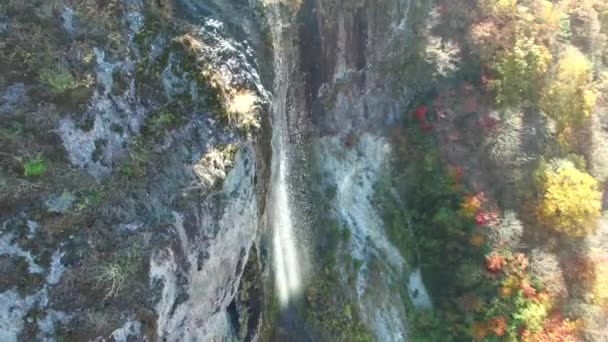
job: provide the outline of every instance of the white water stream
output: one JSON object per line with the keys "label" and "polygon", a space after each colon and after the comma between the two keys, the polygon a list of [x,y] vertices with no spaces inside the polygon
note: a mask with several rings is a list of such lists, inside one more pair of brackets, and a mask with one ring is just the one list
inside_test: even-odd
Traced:
{"label": "white water stream", "polygon": [[274,153],[278,154],[277,159],[272,162],[277,166],[273,166],[276,177],[276,182],[271,190],[272,206],[272,213],[274,260],[276,284],[280,301],[282,305],[287,304],[291,296],[297,294],[300,288],[301,280],[300,267],[297,255],[296,239],[294,233],[294,228],[291,214],[288,187],[286,174],[287,172],[287,159],[284,152],[280,149]]}
{"label": "white water stream", "polygon": [[274,95],[272,109],[272,124],[273,128],[272,143],[272,162],[269,204],[270,216],[270,222],[273,233],[273,252],[275,281],[279,299],[282,306],[286,306],[290,299],[300,291],[302,279],[302,260],[298,248],[296,232],[291,205],[289,179],[291,146],[289,141],[287,119],[288,115],[286,103],[290,72],[290,46],[284,37],[286,29],[281,22],[279,10],[277,4],[271,4],[271,15],[274,16],[272,31],[275,52],[274,69],[275,74],[274,85]]}

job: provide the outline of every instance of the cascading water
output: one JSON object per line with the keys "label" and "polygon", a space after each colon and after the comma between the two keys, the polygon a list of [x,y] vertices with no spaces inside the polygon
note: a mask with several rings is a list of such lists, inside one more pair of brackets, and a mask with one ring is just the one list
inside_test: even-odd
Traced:
{"label": "cascading water", "polygon": [[280,19],[278,4],[270,4],[274,24],[272,30],[275,51],[274,68],[274,96],[272,108],[272,125],[273,129],[272,144],[273,153],[272,158],[271,179],[269,203],[270,214],[273,233],[273,249],[275,281],[279,299],[282,306],[286,306],[292,296],[297,294],[301,288],[302,274],[301,256],[298,249],[297,236],[292,215],[289,180],[291,147],[288,140],[287,109],[287,91],[289,83],[288,45],[283,44],[284,29]]}
{"label": "cascading water", "polygon": [[282,147],[276,147],[283,144],[284,135],[275,127],[275,137],[273,137],[273,174],[274,182],[271,190],[272,206],[272,212],[274,260],[276,284],[280,301],[282,305],[286,304],[291,296],[297,294],[300,288],[301,281],[300,268],[298,261],[294,231],[290,207],[287,179],[287,157],[285,152]]}

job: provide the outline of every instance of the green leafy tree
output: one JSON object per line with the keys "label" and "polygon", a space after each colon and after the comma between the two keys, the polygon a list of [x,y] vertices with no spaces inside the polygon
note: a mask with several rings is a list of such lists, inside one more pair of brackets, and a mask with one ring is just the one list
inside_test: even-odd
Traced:
{"label": "green leafy tree", "polygon": [[526,299],[520,295],[515,300],[515,302],[517,309],[513,316],[516,326],[524,326],[532,332],[536,332],[542,330],[543,322],[548,314],[546,305],[532,300]]}
{"label": "green leafy tree", "polygon": [[552,58],[550,51],[542,45],[536,44],[533,38],[521,38],[517,40],[513,49],[506,52],[499,56],[497,62],[492,66],[498,78],[490,82],[490,86],[496,91],[496,100],[499,105],[504,106],[515,106],[524,101],[536,101],[540,90],[544,82],[544,76],[548,71]]}

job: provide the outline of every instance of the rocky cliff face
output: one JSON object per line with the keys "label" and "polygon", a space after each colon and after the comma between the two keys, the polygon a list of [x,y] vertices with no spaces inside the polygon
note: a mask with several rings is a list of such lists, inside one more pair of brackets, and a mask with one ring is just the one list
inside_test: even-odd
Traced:
{"label": "rocky cliff face", "polygon": [[[260,320],[261,307],[254,305],[259,285],[238,287],[245,282],[258,282],[262,273],[249,271],[241,282],[243,271],[260,269],[253,253],[267,180],[265,155],[269,149],[258,136],[264,134],[269,99],[259,75],[258,54],[261,33],[252,30],[253,10],[248,5],[161,1],[150,3],[134,0],[102,3],[69,1],[10,3],[0,6],[3,20],[2,135],[2,257],[2,340],[169,340],[173,341],[253,338]],[[238,14],[243,20],[237,24],[225,19]]]}
{"label": "rocky cliff face", "polygon": [[[411,88],[404,87],[398,67],[413,36],[409,24],[411,13],[410,1],[383,1],[379,3],[360,1],[330,2],[312,1],[304,4],[301,15],[304,24],[299,31],[300,71],[303,75],[304,103],[302,113],[309,124],[308,138],[315,177],[313,188],[317,186],[331,209],[322,215],[329,217],[349,236],[338,248],[335,272],[350,275],[339,281],[341,287],[351,289],[346,302],[352,302],[353,310],[358,310],[359,318],[377,340],[403,340],[407,338],[406,312],[398,289],[406,287],[407,275],[412,271],[397,249],[390,242],[385,232],[385,223],[374,196],[376,186],[389,171],[392,147],[388,129],[398,118],[412,99]],[[412,291],[425,295],[424,287],[413,283]],[[317,227],[317,234],[322,235],[323,227]],[[424,299],[419,305],[430,305]],[[353,259],[356,266],[351,265]]]}
{"label": "rocky cliff face", "polygon": [[[193,1],[56,1],[11,2],[0,5],[0,72],[0,138],[3,147],[0,154],[0,273],[0,340],[163,340],[172,341],[251,340],[282,337],[285,321],[311,330],[311,337],[326,338],[352,332],[382,340],[404,340],[407,336],[404,305],[394,299],[411,269],[383,232],[384,221],[373,200],[374,186],[389,166],[391,148],[386,129],[408,105],[411,95],[394,71],[411,38],[409,0],[363,1]],[[304,281],[301,302],[307,314],[282,320],[274,307],[271,237],[273,196],[269,196],[272,156],[271,136],[284,119],[285,150],[289,157],[289,200],[303,243],[301,264]],[[424,288],[416,281],[411,289],[424,294]],[[327,301],[337,286],[342,295]],[[322,321],[339,323],[330,327]]]}

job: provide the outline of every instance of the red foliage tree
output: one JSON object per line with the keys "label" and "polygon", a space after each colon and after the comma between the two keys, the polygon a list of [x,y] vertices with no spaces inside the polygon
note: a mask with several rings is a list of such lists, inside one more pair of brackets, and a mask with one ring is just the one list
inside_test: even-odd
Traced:
{"label": "red foliage tree", "polygon": [[485,212],[481,212],[481,211],[477,213],[475,217],[475,223],[478,225],[485,225],[487,221],[487,218]]}
{"label": "red foliage tree", "polygon": [[426,115],[428,111],[428,108],[425,106],[421,106],[415,110],[414,115],[420,123],[426,121]]}
{"label": "red foliage tree", "polygon": [[507,331],[507,322],[505,317],[501,316],[495,318],[490,322],[489,327],[492,332],[497,336],[504,336]]}
{"label": "red foliage tree", "polygon": [[571,342],[578,341],[581,339],[577,335],[577,330],[576,323],[569,320],[565,320],[558,314],[554,314],[546,322],[541,332],[534,334],[534,341],[541,342]]}
{"label": "red foliage tree", "polygon": [[520,277],[524,276],[525,272],[529,265],[529,260],[527,256],[525,254],[521,253],[517,253],[510,259],[509,264],[510,268],[510,272]]}
{"label": "red foliage tree", "polygon": [[520,287],[525,298],[535,298],[537,293],[535,288],[532,286],[528,280],[522,280]]}
{"label": "red foliage tree", "polygon": [[424,132],[427,133],[431,132],[434,127],[431,123],[427,122],[427,118],[426,116],[428,112],[428,107],[426,106],[421,106],[416,109],[414,113],[415,118],[417,119],[419,124],[419,128]]}
{"label": "red foliage tree", "polygon": [[506,264],[506,261],[504,257],[498,254],[495,253],[488,256],[486,256],[486,269],[491,273],[495,273],[493,274],[499,273],[503,269]]}

